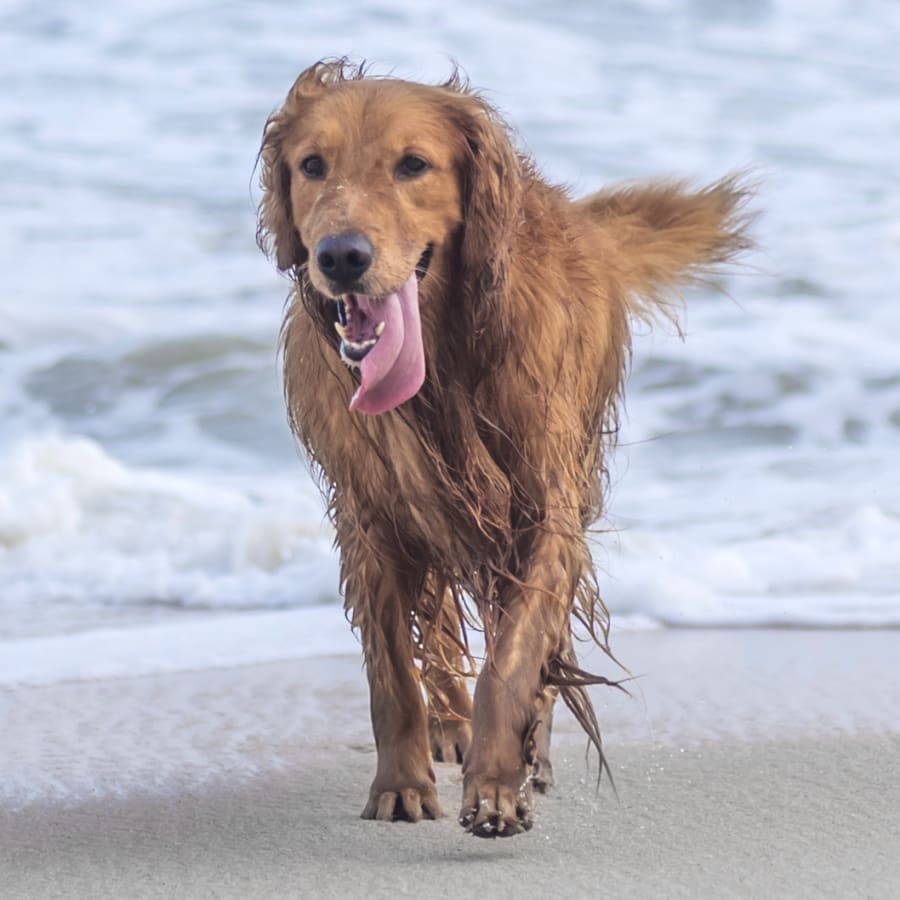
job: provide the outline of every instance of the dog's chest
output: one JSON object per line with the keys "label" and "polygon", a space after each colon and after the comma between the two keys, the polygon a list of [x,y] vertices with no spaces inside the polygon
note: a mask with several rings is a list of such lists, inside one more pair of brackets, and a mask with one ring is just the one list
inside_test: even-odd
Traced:
{"label": "dog's chest", "polygon": [[467,542],[478,529],[475,511],[479,503],[470,501],[465,481],[456,475],[458,469],[434,449],[428,449],[421,438],[405,424],[381,421],[354,469],[354,500],[371,516],[378,519],[387,518],[398,540],[440,558],[451,558],[458,554],[460,540]]}

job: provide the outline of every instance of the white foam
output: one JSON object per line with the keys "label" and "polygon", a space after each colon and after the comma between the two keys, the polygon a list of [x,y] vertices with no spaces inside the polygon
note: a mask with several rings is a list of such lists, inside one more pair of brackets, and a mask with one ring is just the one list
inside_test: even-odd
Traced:
{"label": "white foam", "polygon": [[275,608],[337,600],[337,564],[330,535],[315,488],[299,473],[294,485],[253,480],[246,484],[176,475],[169,472],[124,465],[87,439],[50,436],[21,443],[0,459],[0,562],[4,572],[2,633],[7,636],[45,633],[81,625],[80,609],[94,610],[87,624],[102,624],[104,618],[153,619],[167,608]]}
{"label": "white foam", "polygon": [[339,607],[330,606],[309,609],[209,616],[200,620],[153,625],[136,628],[103,628],[81,633],[0,642],[0,686],[43,685],[66,682],[142,676],[214,668],[228,668],[276,661],[337,655],[359,654],[359,645]]}

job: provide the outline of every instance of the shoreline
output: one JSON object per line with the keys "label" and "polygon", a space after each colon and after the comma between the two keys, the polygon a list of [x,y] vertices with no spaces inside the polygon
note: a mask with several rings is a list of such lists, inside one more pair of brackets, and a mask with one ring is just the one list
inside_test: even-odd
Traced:
{"label": "shoreline", "polygon": [[596,793],[596,757],[585,767],[585,738],[563,708],[554,727],[553,759],[557,785],[538,800],[534,830],[509,840],[483,841],[467,836],[455,822],[461,782],[458,766],[436,766],[445,819],[413,825],[364,822],[359,817],[375,762],[361,660],[344,656],[218,670],[0,690],[0,716],[6,725],[0,753],[0,881],[8,897],[419,897],[430,883],[460,898],[514,892],[522,883],[539,896],[684,896],[887,897],[900,895],[900,689],[900,661],[891,632],[685,631],[626,632],[615,637],[614,649],[637,675],[632,700],[610,689],[592,689],[617,794],[605,778]]}

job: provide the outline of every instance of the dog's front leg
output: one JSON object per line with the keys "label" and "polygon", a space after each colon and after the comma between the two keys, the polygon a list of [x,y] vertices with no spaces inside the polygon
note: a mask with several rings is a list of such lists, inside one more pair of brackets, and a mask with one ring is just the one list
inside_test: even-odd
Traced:
{"label": "dog's front leg", "polygon": [[580,535],[548,528],[538,540],[521,582],[509,588],[502,600],[502,610],[482,673],[474,689],[473,740],[464,761],[463,801],[459,820],[465,829],[481,837],[509,836],[531,828],[533,811],[533,780],[541,774],[535,763],[548,763],[550,718],[556,693],[545,684],[546,664],[569,643],[570,614],[577,574],[573,544],[579,546]]}
{"label": "dog's front leg", "polygon": [[421,692],[419,674],[414,664],[410,611],[413,586],[411,580],[392,570],[387,558],[375,553],[371,546],[342,540],[342,564],[345,574],[345,604],[352,614],[352,621],[361,633],[370,691],[370,708],[377,755],[376,773],[362,817],[368,819],[416,821],[443,815],[438,801],[430,752],[426,711]]}

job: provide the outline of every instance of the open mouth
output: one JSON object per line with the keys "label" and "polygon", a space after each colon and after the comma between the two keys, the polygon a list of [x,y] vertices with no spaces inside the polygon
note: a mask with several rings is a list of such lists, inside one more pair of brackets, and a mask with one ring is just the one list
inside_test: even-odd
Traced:
{"label": "open mouth", "polygon": [[[378,342],[384,332],[386,325],[385,319],[379,317],[381,298],[375,298],[364,295],[351,293],[337,299],[337,318],[335,328],[341,340],[339,350],[342,360],[352,369],[358,369],[362,361]],[[413,270],[417,282],[421,282],[428,272],[434,249],[434,244],[429,242]]]}
{"label": "open mouth", "polygon": [[370,303],[359,303],[363,295],[349,294],[337,300],[337,310],[338,320],[335,324],[335,328],[341,340],[339,351],[342,359],[350,368],[358,368],[360,362],[376,344],[386,326],[384,320],[375,321],[378,317],[378,308]]}
{"label": "open mouth", "polygon": [[427,273],[433,252],[433,245],[428,245],[407,280],[397,289],[381,297],[349,292],[337,300],[337,318],[335,328],[340,338],[340,355],[342,360],[359,374],[359,385],[350,402],[350,409],[374,415],[389,411],[414,396],[425,380],[425,365],[418,297],[418,285]]}

